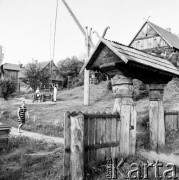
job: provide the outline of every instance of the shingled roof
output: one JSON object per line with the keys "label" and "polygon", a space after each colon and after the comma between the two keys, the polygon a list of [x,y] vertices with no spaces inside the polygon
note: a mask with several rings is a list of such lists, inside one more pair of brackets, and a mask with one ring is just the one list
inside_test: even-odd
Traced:
{"label": "shingled roof", "polygon": [[136,63],[141,65],[142,66],[151,68],[157,71],[160,71],[173,76],[179,76],[179,72],[178,70],[173,64],[166,60],[149,54],[139,50],[129,47],[119,43],[107,40],[101,38],[100,41],[93,52],[89,58],[89,59],[85,64],[82,69],[82,71],[85,67],[87,70],[92,69],[93,64],[100,52],[100,47],[105,46],[106,46],[118,56],[120,61],[122,60],[125,64],[132,63],[136,64]]}
{"label": "shingled roof", "polygon": [[3,69],[4,69],[16,71],[20,71],[20,68],[18,64],[4,63],[3,65],[2,63]]}
{"label": "shingled roof", "polygon": [[142,27],[134,38],[131,42],[130,41],[129,47],[135,39],[136,37],[144,26],[147,24],[161,37],[162,37],[162,39],[171,47],[175,47],[173,48],[179,49],[179,37],[175,34],[171,32],[167,31],[169,30],[164,29],[153,23],[149,21],[146,21]]}
{"label": "shingled roof", "polygon": [[37,63],[41,70],[42,70],[51,62],[49,61],[42,61],[44,62],[39,62]]}

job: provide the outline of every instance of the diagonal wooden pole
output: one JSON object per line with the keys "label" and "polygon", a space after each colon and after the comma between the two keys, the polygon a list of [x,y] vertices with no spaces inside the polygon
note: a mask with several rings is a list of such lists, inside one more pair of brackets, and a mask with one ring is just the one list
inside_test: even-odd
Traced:
{"label": "diagonal wooden pole", "polygon": [[[89,106],[90,102],[90,90],[89,75],[90,71],[85,69],[84,72],[84,105]],[[91,47],[89,42],[91,41],[91,36],[90,38],[91,34],[91,30],[93,29],[90,29],[89,35],[88,32],[88,27],[86,27],[86,51],[87,49],[86,54],[87,52],[86,57],[86,61],[87,61],[90,55],[90,51]]]}

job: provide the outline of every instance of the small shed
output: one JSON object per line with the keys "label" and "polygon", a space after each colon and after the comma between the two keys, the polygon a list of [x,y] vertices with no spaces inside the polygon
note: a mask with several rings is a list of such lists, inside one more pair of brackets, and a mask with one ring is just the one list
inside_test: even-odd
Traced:
{"label": "small shed", "polygon": [[[19,84],[19,74],[20,68],[18,64],[4,63],[3,65],[2,63],[2,68],[4,72],[4,77],[5,77],[16,82],[17,88]],[[18,87],[17,90],[18,92]]]}

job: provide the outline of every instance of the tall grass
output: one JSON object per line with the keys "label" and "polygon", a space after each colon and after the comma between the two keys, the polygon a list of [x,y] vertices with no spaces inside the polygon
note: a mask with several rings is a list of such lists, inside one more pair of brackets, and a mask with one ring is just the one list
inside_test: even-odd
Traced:
{"label": "tall grass", "polygon": [[0,172],[0,179],[11,180],[16,180],[21,179],[19,180],[32,179],[55,179],[57,176],[58,178],[62,176],[63,162],[62,164],[63,154],[63,148],[62,146],[60,147],[53,143],[50,144],[43,140],[39,141],[35,140],[22,136],[17,136],[19,137],[10,137],[9,142],[8,151],[5,152],[3,151],[0,152],[0,161],[1,165]]}

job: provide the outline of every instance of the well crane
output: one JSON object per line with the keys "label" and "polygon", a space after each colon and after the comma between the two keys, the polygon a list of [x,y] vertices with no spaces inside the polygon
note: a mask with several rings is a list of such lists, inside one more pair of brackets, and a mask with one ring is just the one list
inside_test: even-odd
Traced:
{"label": "well crane", "polygon": [[[90,29],[89,33],[88,31],[88,27],[86,27],[86,32],[78,20],[75,15],[72,11],[70,7],[68,5],[65,0],[62,0],[63,3],[72,17],[82,33],[85,37],[87,50],[87,55],[86,60],[87,60],[90,54],[90,52],[91,48],[95,49],[95,46],[92,41],[91,38],[91,33],[92,29]],[[89,71],[85,69],[84,72],[84,105],[89,105],[90,101],[90,95],[89,78]],[[107,31],[107,29],[110,27],[106,27],[104,31],[102,37],[104,37]]]}

